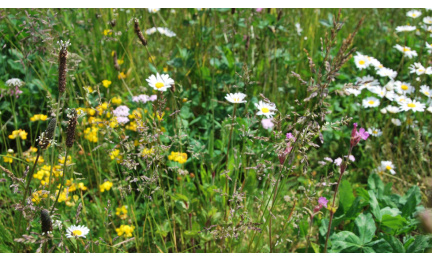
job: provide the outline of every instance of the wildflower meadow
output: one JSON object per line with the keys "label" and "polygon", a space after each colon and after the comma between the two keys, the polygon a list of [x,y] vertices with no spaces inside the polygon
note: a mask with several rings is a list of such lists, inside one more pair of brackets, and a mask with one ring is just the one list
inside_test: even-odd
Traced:
{"label": "wildflower meadow", "polygon": [[0,253],[378,253],[432,253],[432,9],[354,9],[198,8],[9,9],[0,8]]}

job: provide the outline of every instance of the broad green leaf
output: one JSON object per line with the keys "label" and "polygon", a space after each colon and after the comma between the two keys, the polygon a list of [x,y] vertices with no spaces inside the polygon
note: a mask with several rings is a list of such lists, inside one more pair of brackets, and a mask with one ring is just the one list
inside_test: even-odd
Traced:
{"label": "broad green leaf", "polygon": [[382,218],[382,217],[379,205],[377,199],[373,190],[369,190],[368,192],[370,199],[369,204],[370,202],[371,210],[371,211],[375,217],[380,223]]}
{"label": "broad green leaf", "polygon": [[417,195],[415,192],[411,192],[413,193],[410,193],[409,197],[407,197],[406,202],[403,207],[402,210],[402,216],[407,217],[411,216],[416,210],[416,206],[418,205],[417,200]]}
{"label": "broad green leaf", "polygon": [[388,253],[392,252],[392,248],[391,247],[386,240],[385,240],[381,238],[381,239],[370,242],[367,244],[365,245],[369,248],[372,248],[374,252],[381,253]]}
{"label": "broad green leaf", "polygon": [[381,215],[387,215],[396,216],[401,214],[400,210],[398,208],[394,208],[386,207],[382,209],[381,210]]}
{"label": "broad green leaf", "polygon": [[340,203],[342,206],[343,212],[346,213],[349,209],[353,203],[353,202],[355,199],[353,192],[353,190],[349,181],[345,180],[341,183],[339,190],[339,199]]}
{"label": "broad green leaf", "polygon": [[395,230],[399,229],[407,222],[406,219],[399,215],[395,216],[387,215],[383,215],[382,218],[381,224],[384,226],[388,227]]}
{"label": "broad green leaf", "polygon": [[371,214],[370,213],[366,214],[362,213],[354,221],[356,226],[357,232],[358,235],[360,239],[361,245],[363,245],[371,241],[375,234],[376,228],[375,223]]}
{"label": "broad green leaf", "polygon": [[375,174],[371,174],[368,179],[368,185],[369,189],[375,191],[376,194],[378,198],[381,198],[383,196],[384,192],[384,185],[382,181],[379,176],[380,175]]}
{"label": "broad green leaf", "polygon": [[406,248],[406,252],[409,253],[419,253],[424,252],[425,249],[431,247],[432,247],[429,243],[430,238],[426,236],[418,235],[417,237],[416,235],[414,242],[413,242]]}
{"label": "broad green leaf", "polygon": [[346,219],[355,219],[359,213],[360,213],[362,209],[361,202],[361,197],[356,197],[354,201],[348,211],[345,215]]}
{"label": "broad green leaf", "polygon": [[393,253],[405,253],[405,249],[403,245],[400,240],[395,237],[391,235],[387,235],[386,237],[385,235],[385,239],[391,247]]}
{"label": "broad green leaf", "polygon": [[349,231],[342,231],[331,236],[330,241],[331,239],[331,248],[330,252],[341,252],[342,250],[349,249],[353,250],[357,249],[362,246],[360,238],[358,237],[353,233]]}

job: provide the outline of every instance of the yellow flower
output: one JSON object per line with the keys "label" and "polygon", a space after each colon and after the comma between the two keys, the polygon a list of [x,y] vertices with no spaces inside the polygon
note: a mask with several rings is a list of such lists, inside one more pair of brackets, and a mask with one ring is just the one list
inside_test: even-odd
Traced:
{"label": "yellow flower", "polygon": [[164,67],[163,70],[164,72],[168,72],[168,67]]}
{"label": "yellow flower", "polygon": [[13,158],[9,156],[7,156],[7,155],[3,157],[3,161],[6,163],[12,163],[13,162]]}
{"label": "yellow flower", "polygon": [[100,106],[103,110],[107,110],[107,109],[109,105],[107,102],[103,102]]}
{"label": "yellow flower", "polygon": [[154,152],[153,148],[147,149],[149,148],[144,148],[141,154],[141,156],[144,156],[142,157],[148,156],[154,153]]}
{"label": "yellow flower", "polygon": [[116,105],[120,105],[122,103],[122,99],[119,97],[115,97],[111,99],[111,102]]}
{"label": "yellow flower", "polygon": [[14,130],[11,135],[8,136],[10,140],[11,139],[16,139],[18,137],[24,140],[28,139],[27,138],[28,133],[23,130],[19,129],[20,130]]}
{"label": "yellow flower", "polygon": [[130,115],[128,115],[129,119],[140,118],[142,118],[142,116],[139,110],[142,110],[140,109],[135,109],[135,111],[134,109]]}
{"label": "yellow flower", "polygon": [[120,150],[116,149],[112,151],[111,151],[109,155],[111,159],[111,160],[115,160],[118,162],[116,163],[121,163],[122,161],[122,155],[120,155]]}
{"label": "yellow flower", "polygon": [[126,219],[127,217],[127,206],[124,206],[116,208],[116,215],[120,217],[120,219]]}
{"label": "yellow flower", "polygon": [[42,190],[38,190],[38,191],[32,193],[32,199],[31,199],[33,203],[38,204],[39,204],[42,198],[47,198],[48,196],[47,192]]}
{"label": "yellow flower", "polygon": [[103,34],[106,36],[108,35],[112,35],[112,30],[111,29],[108,29],[104,30]]}
{"label": "yellow flower", "polygon": [[90,116],[91,116],[95,115],[96,111],[95,109],[91,108],[89,108],[87,112]]}
{"label": "yellow flower", "polygon": [[175,152],[171,152],[171,155],[168,156],[168,159],[172,161],[179,162],[177,163],[184,164],[187,160],[187,154],[185,153]]}
{"label": "yellow flower", "polygon": [[82,190],[83,191],[87,190],[88,188],[85,186],[83,182],[81,182],[78,184],[78,188]]}
{"label": "yellow flower", "polygon": [[[65,158],[64,156],[60,156],[59,160],[58,161],[62,166],[65,162]],[[69,155],[67,156],[66,165],[70,165],[72,161],[71,160],[71,156]]]}
{"label": "yellow flower", "polygon": [[102,194],[105,190],[108,191],[110,190],[113,184],[111,183],[113,182],[107,181],[105,182],[104,183],[100,185],[100,191]]}
{"label": "yellow flower", "polygon": [[118,76],[118,79],[125,79],[126,77],[126,73],[125,75],[122,71]]}
{"label": "yellow flower", "polygon": [[111,119],[109,123],[109,127],[114,128],[118,127],[118,122],[116,117],[115,117]]}
{"label": "yellow flower", "polygon": [[36,114],[29,119],[32,121],[38,121],[36,120],[46,121],[47,119],[47,115],[40,114]]}
{"label": "yellow flower", "polygon": [[83,88],[85,89],[90,93],[92,93],[94,91],[92,87],[91,86],[87,86]]}
{"label": "yellow flower", "polygon": [[136,132],[137,130],[137,123],[133,121],[131,121],[128,126],[127,124],[125,128],[129,130],[134,131]]}
{"label": "yellow flower", "polygon": [[77,108],[76,110],[78,115],[80,115],[84,113],[86,113],[86,108]]}
{"label": "yellow flower", "polygon": [[135,228],[134,226],[124,225],[122,225],[118,228],[116,228],[117,235],[120,236],[124,235],[125,238],[130,237],[132,237],[132,234]]}
{"label": "yellow flower", "polygon": [[98,141],[98,132],[99,128],[97,127],[93,127],[89,128],[86,128],[84,131],[84,138],[90,141],[90,142],[94,142],[97,143]]}
{"label": "yellow flower", "polygon": [[108,88],[110,86],[112,82],[108,80],[103,80],[102,83],[105,88]]}
{"label": "yellow flower", "polygon": [[38,149],[34,147],[32,147],[31,146],[30,151],[34,153],[38,151]]}
{"label": "yellow flower", "polygon": [[122,65],[124,62],[124,60],[122,59],[118,59],[117,61],[119,65]]}

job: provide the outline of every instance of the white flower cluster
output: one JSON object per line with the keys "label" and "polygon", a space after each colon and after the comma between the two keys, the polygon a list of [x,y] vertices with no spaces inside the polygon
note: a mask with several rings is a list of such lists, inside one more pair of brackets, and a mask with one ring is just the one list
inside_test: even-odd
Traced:
{"label": "white flower cluster", "polygon": [[163,27],[154,27],[145,31],[146,34],[149,35],[150,35],[156,32],[160,32],[159,33],[169,37],[175,37],[176,35],[175,33],[167,28]]}

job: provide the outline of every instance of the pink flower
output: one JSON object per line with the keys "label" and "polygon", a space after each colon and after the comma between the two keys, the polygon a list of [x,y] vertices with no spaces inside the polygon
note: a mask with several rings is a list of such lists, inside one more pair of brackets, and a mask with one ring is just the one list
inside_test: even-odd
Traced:
{"label": "pink flower", "polygon": [[286,135],[286,139],[293,139],[291,138],[295,139],[295,138],[292,133],[287,133]]}
{"label": "pink flower", "polygon": [[272,118],[265,118],[264,120],[263,118],[261,122],[264,129],[271,129],[274,125],[272,121]]}
{"label": "pink flower", "polygon": [[256,10],[255,8],[256,12],[260,12],[265,8],[256,8]]}
{"label": "pink flower", "polygon": [[369,136],[369,134],[364,128],[360,128],[359,132],[358,130],[357,132],[357,123],[353,123],[354,127],[352,131],[351,140],[350,142],[351,148],[358,144],[362,138],[364,141],[365,139],[366,141]]}
{"label": "pink flower", "polygon": [[329,201],[328,201],[326,197],[321,197],[318,199],[318,203],[320,207],[324,207],[327,208],[327,205]]}

